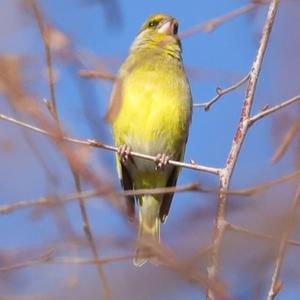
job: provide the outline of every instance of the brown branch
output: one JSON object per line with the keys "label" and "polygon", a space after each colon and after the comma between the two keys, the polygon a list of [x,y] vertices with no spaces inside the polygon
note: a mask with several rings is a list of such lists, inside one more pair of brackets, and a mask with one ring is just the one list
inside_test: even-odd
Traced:
{"label": "brown branch", "polygon": [[59,300],[59,298],[51,296],[39,295],[27,295],[29,296],[23,295],[14,296],[12,295],[0,295],[0,300]]}
{"label": "brown branch", "polygon": [[300,101],[300,95],[298,95],[281,103],[272,107],[262,111],[253,116],[249,119],[249,126],[251,126],[257,121],[265,117],[290,105],[299,101]]}
{"label": "brown branch", "polygon": [[[51,102],[47,102],[47,106],[56,123],[59,132],[59,136],[64,136],[61,124],[58,116],[56,102],[54,83],[53,68],[51,52],[50,43],[50,31],[45,28],[42,18],[41,14],[35,0],[31,0],[32,7],[34,12],[34,15],[38,25],[42,39],[45,51],[48,74],[48,79],[51,98]],[[91,230],[87,211],[83,200],[79,197],[79,202],[81,215],[83,224],[83,229],[86,236],[94,258],[95,260],[99,260],[96,243],[92,234]],[[107,300],[111,300],[111,294],[107,278],[101,265],[97,264],[97,270],[98,274],[103,286],[104,294],[104,298]],[[78,174],[73,162],[70,157],[66,155],[67,160],[70,168],[73,174],[75,184],[77,192],[80,193],[81,191],[79,174]]]}
{"label": "brown branch", "polygon": [[[0,214],[7,214],[19,209],[30,208],[46,205],[52,206],[78,200],[79,197],[82,200],[104,195],[108,196],[112,192],[115,196],[116,192],[111,190],[93,190],[89,191],[83,191],[79,193],[73,193],[61,196],[56,196],[42,197],[38,199],[21,201],[10,204],[0,204]],[[171,193],[188,192],[196,192],[209,193],[213,194],[218,193],[218,189],[203,188],[198,182],[188,184],[179,186],[148,189],[141,189],[121,191],[117,195],[122,196],[155,195],[159,195]],[[300,170],[281,177],[266,183],[261,184],[250,188],[224,191],[227,195],[250,196],[257,194],[278,185],[289,181],[300,176]]]}
{"label": "brown branch", "polygon": [[123,255],[104,257],[100,259],[91,258],[75,257],[53,257],[53,252],[52,250],[41,255],[34,259],[27,260],[23,262],[12,264],[6,266],[0,267],[0,272],[11,272],[23,268],[32,267],[37,266],[43,264],[67,264],[90,265],[102,265],[119,261],[131,259],[134,257],[131,255]]}
{"label": "brown branch", "polygon": [[[252,65],[242,110],[239,124],[227,159],[226,165],[220,175],[220,192],[218,196],[218,201],[213,233],[212,244],[212,249],[210,259],[207,270],[209,278],[214,280],[218,277],[219,269],[220,251],[224,233],[227,202],[227,194],[230,184],[230,180],[234,170],[238,157],[240,151],[248,130],[250,115],[259,74],[268,42],[279,3],[279,0],[272,0],[270,4],[268,12],[256,56]],[[214,300],[217,298],[212,291],[208,289],[206,299],[209,300]]]}
{"label": "brown branch", "polygon": [[278,148],[274,154],[272,158],[272,163],[277,163],[285,153],[289,146],[300,129],[300,122],[294,122],[291,126],[287,132],[284,136],[282,141],[280,143]]}
{"label": "brown branch", "polygon": [[113,74],[106,71],[100,70],[80,70],[78,75],[84,78],[101,79],[112,81],[115,81],[117,77],[117,76]]}
{"label": "brown branch", "polygon": [[130,259],[134,259],[132,254],[127,254],[129,255],[121,255],[115,256],[103,257],[100,259],[96,260],[93,258],[70,257],[58,257],[51,260],[47,261],[47,263],[52,264],[77,264],[84,265],[95,264],[100,265],[121,261]]}
{"label": "brown branch", "polygon": [[[47,65],[48,81],[50,96],[51,101],[47,101],[46,104],[49,111],[55,122],[54,124],[58,132],[59,136],[63,136],[63,132],[62,127],[60,123],[57,111],[57,106],[54,82],[55,82],[54,76],[53,63],[51,49],[51,40],[53,36],[53,33],[48,25],[45,25],[45,17],[43,17],[41,12],[35,0],[30,0],[36,22],[40,33],[44,48],[46,65]],[[54,215],[59,227],[62,232],[74,235],[74,231],[63,207],[57,207]],[[35,151],[39,158],[39,153]],[[32,144],[30,147],[32,148]]]}
{"label": "brown branch", "polygon": [[[77,198],[79,199],[79,203],[82,220],[83,229],[86,236],[92,252],[93,257],[95,261],[99,261],[100,259],[99,254],[98,256],[97,246],[94,238],[92,233],[89,219],[86,207],[85,206],[84,199],[80,196]],[[108,300],[111,299],[111,293],[108,281],[105,274],[101,264],[97,264],[97,270],[101,281],[103,285],[104,293],[104,298]],[[81,189],[80,178],[73,167],[70,164],[73,174],[77,193],[81,194]]]}
{"label": "brown branch", "polygon": [[284,255],[286,251],[287,246],[289,237],[294,225],[296,219],[297,213],[297,209],[299,208],[300,200],[300,185],[299,183],[295,197],[291,206],[290,207],[288,215],[286,221],[286,226],[284,229],[280,238],[278,249],[276,257],[274,269],[268,294],[267,300],[272,300],[276,297],[280,290],[281,285],[281,281],[279,279],[281,269]]}
{"label": "brown branch", "polygon": [[249,12],[257,8],[262,3],[251,3],[236,9],[226,14],[207,21],[203,23],[194,26],[187,30],[182,32],[179,34],[180,38],[184,38],[193,34],[200,32],[205,32],[207,33],[212,31],[223,23],[234,18]]}
{"label": "brown branch", "polygon": [[296,178],[300,176],[300,170],[298,170],[292,173],[275,179],[269,182],[264,183],[250,188],[238,189],[234,190],[230,190],[226,191],[227,195],[234,195],[247,196],[251,196],[264,191],[274,186],[276,186],[282,183],[288,182],[290,180]]}
{"label": "brown branch", "polygon": [[[52,206],[65,203],[72,201],[77,201],[79,197],[82,200],[112,193],[112,191],[108,190],[101,191],[99,190],[93,190],[87,191],[73,193],[62,196],[56,196],[42,197],[38,199],[30,200],[25,200],[16,202],[12,204],[0,204],[0,214],[7,214],[19,209],[30,208],[47,205]],[[156,195],[189,191],[195,191],[209,193],[216,193],[216,190],[210,189],[202,189],[198,183],[193,183],[185,185],[173,187],[158,188],[148,189],[142,189],[123,191],[118,193],[119,196],[133,196],[149,194],[150,195]]]}
{"label": "brown branch", "polygon": [[31,259],[26,261],[13,264],[10,264],[6,266],[0,267],[0,272],[5,272],[12,271],[18,269],[27,267],[43,263],[44,262],[50,260],[54,252],[54,250],[55,249],[51,248],[44,253],[36,258]]}
{"label": "brown branch", "polygon": [[197,103],[193,104],[193,107],[196,108],[204,108],[205,111],[208,111],[212,105],[216,102],[224,95],[236,89],[245,83],[246,83],[249,78],[249,74],[248,74],[239,81],[233,85],[229,87],[224,89],[219,87],[216,90],[216,96],[207,102],[203,103]]}
{"label": "brown branch", "polygon": [[[61,139],[68,142],[86,146],[95,147],[115,152],[119,151],[117,147],[105,144],[99,141],[93,140],[92,139],[86,140],[82,140],[65,136],[62,136]],[[10,122],[23,127],[34,131],[47,136],[56,139],[58,138],[58,134],[53,132],[53,133],[35,126],[29,124],[15,119],[7,116],[3,114],[0,114],[0,119]],[[201,171],[217,175],[219,174],[220,170],[219,168],[203,166],[195,163],[189,163],[181,162],[173,160],[169,160],[168,163],[175,166],[186,168],[194,170]],[[130,153],[131,156],[141,158],[146,160],[155,161],[157,157],[132,151]]]}
{"label": "brown branch", "polygon": [[51,101],[50,111],[52,115],[57,122],[58,125],[59,123],[57,112],[56,99],[54,84],[54,76],[52,58],[50,46],[50,32],[47,27],[48,26],[44,25],[43,19],[40,11],[37,5],[35,0],[31,0],[31,4],[34,14],[40,33],[43,42],[45,54],[45,57],[47,65],[48,78],[49,86]]}
{"label": "brown branch", "polygon": [[[191,260],[186,261],[179,258],[175,255],[168,249],[161,244],[145,239],[145,240],[139,242],[139,248],[143,249],[143,253],[146,257],[150,258],[154,258],[157,263],[162,266],[181,275],[184,279],[190,282],[198,285],[205,289],[205,288],[209,288],[213,290],[220,300],[232,300],[232,298],[228,296],[224,285],[216,281],[210,279],[203,273],[199,271],[195,268],[195,264],[191,266]],[[205,255],[207,249],[202,249],[201,254],[202,254]]]}
{"label": "brown branch", "polygon": [[[82,140],[65,136],[61,137],[64,141],[81,145],[93,147],[100,148],[111,151],[116,152],[118,151],[118,148],[114,146],[108,145],[96,140]],[[20,126],[31,130],[50,137],[57,139],[58,137],[58,133],[51,132],[18,120],[14,118],[7,116],[3,114],[0,114],[0,119],[7,121]],[[186,168],[194,170],[201,171],[217,175],[219,174],[221,170],[220,168],[210,167],[205,166],[194,163],[188,163],[171,160],[168,163],[175,166]],[[156,157],[149,155],[136,152],[133,151],[129,153],[132,156],[144,159],[149,160],[155,161]],[[300,96],[297,96],[283,103],[289,103],[284,106],[294,103],[296,98],[300,98]],[[281,106],[283,104],[280,104],[275,107]],[[277,109],[273,111],[277,111]]]}
{"label": "brown branch", "polygon": [[[279,240],[279,237],[255,231],[239,226],[226,222],[225,227],[226,230],[237,232],[250,236],[261,239],[277,241]],[[300,246],[300,241],[294,240],[288,240],[287,243],[292,246]]]}
{"label": "brown branch", "polygon": [[[206,275],[196,270],[190,263],[190,261],[186,262],[178,258],[172,253],[162,246],[158,244],[153,244],[146,240],[142,244],[145,249],[146,255],[150,257],[155,256],[160,264],[160,265],[180,274],[183,278],[204,288],[209,287],[214,290],[219,297],[219,299],[228,300],[233,300],[226,295],[223,285],[208,279]],[[104,257],[96,260],[94,258],[74,257],[54,257],[54,248],[49,249],[43,254],[31,259],[22,262],[11,264],[7,264],[6,266],[0,267],[0,272],[11,272],[23,268],[38,266],[42,264],[55,264],[88,265],[102,265],[121,261],[131,259],[134,257],[130,254],[120,255]],[[205,255],[207,248],[197,255]]]}

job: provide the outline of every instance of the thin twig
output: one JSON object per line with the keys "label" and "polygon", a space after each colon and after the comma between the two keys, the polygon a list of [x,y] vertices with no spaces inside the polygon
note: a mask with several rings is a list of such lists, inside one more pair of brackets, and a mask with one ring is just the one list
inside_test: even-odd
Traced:
{"label": "thin twig", "polygon": [[51,260],[47,261],[47,263],[52,264],[84,264],[82,265],[91,264],[100,264],[100,265],[126,260],[133,259],[133,255],[131,254],[127,254],[129,255],[122,255],[106,257],[102,257],[101,259],[96,260],[93,258],[70,257],[58,257]]}
{"label": "thin twig", "polygon": [[35,295],[31,294],[33,295],[20,295],[16,296],[10,295],[0,295],[0,300],[59,300],[59,298],[51,296],[43,295]]}
{"label": "thin twig", "polygon": [[22,262],[0,267],[0,272],[9,272],[24,268],[38,266],[42,264],[67,264],[90,265],[102,265],[114,262],[131,259],[134,257],[131,255],[123,255],[104,257],[100,259],[91,258],[75,257],[53,257],[51,253],[46,253],[34,259],[28,260]]}
{"label": "thin twig", "polygon": [[[219,260],[221,245],[223,238],[226,221],[225,221],[227,202],[227,195],[226,191],[228,191],[230,184],[230,180],[234,170],[238,157],[240,151],[249,127],[249,120],[258,78],[272,28],[279,2],[279,0],[272,0],[270,4],[268,13],[260,41],[258,50],[252,66],[247,87],[239,124],[228,156],[225,169],[220,173],[220,192],[218,196],[218,201],[212,240],[212,249],[210,259],[207,270],[208,270],[208,275],[210,279],[217,279],[219,272]],[[208,289],[206,299],[209,300],[214,300],[217,298],[212,291]]]}
{"label": "thin twig", "polygon": [[[80,198],[83,202],[83,200],[103,195],[109,196],[110,192],[116,195],[116,192],[110,189],[106,190],[102,190],[83,191],[60,196],[50,196],[32,200],[26,200],[20,201],[10,204],[0,204],[0,214],[6,214],[11,213],[19,209],[30,208],[46,205],[51,206],[77,200]],[[160,188],[128,190],[117,193],[120,197],[124,196],[155,195],[159,195],[171,193],[188,192],[198,192],[214,194],[218,193],[218,189],[207,188],[203,188],[198,182],[183,185],[179,185],[172,187],[166,187]],[[252,196],[278,185],[289,181],[300,176],[300,170],[281,177],[266,183],[261,184],[250,188],[239,189],[235,190],[229,190],[225,193],[228,195],[243,196]]]}
{"label": "thin twig", "polygon": [[273,180],[269,182],[263,183],[253,187],[249,188],[240,189],[232,190],[228,190],[227,195],[231,195],[248,196],[256,195],[257,193],[262,192],[272,187],[289,181],[300,176],[300,170],[298,170],[294,172],[287,175],[282,176]]}
{"label": "thin twig", "polygon": [[105,79],[103,80],[115,81],[117,77],[118,76],[114,75],[113,74],[106,71],[98,70],[80,70],[78,75],[84,78]]}
{"label": "thin twig", "polygon": [[284,136],[282,140],[279,144],[279,146],[278,148],[272,157],[272,163],[277,163],[285,153],[291,143],[296,135],[300,130],[300,122],[294,122]]}
{"label": "thin twig", "polygon": [[40,33],[43,42],[45,54],[45,57],[47,65],[48,78],[51,101],[51,104],[50,111],[52,115],[57,122],[58,125],[59,123],[57,112],[56,99],[54,84],[54,75],[53,68],[51,51],[50,44],[50,36],[49,31],[44,23],[42,19],[41,13],[37,5],[35,0],[31,0],[31,5],[33,9],[34,14]]}
{"label": "thin twig", "polygon": [[297,209],[299,208],[300,200],[300,185],[299,183],[295,197],[291,206],[290,207],[288,215],[286,221],[286,225],[281,236],[277,253],[275,263],[274,269],[268,294],[267,300],[272,300],[276,297],[280,290],[282,284],[279,279],[281,268],[289,237],[294,225],[296,219],[297,213]]}
{"label": "thin twig", "polygon": [[[64,136],[61,124],[58,116],[56,102],[54,83],[53,68],[51,52],[50,43],[50,31],[45,28],[42,18],[41,14],[35,0],[31,0],[31,2],[35,17],[39,28],[43,43],[45,51],[48,74],[48,80],[51,98],[51,102],[47,102],[47,106],[50,112],[54,119],[59,130],[59,136]],[[99,258],[95,241],[91,231],[89,220],[86,208],[83,200],[79,197],[79,202],[81,215],[83,224],[83,229],[85,233],[94,258],[95,260],[99,260]],[[104,297],[107,300],[111,300],[111,294],[107,278],[101,265],[97,264],[97,271],[100,279],[103,285]],[[81,191],[80,182],[80,178],[72,161],[68,156],[66,156],[69,166],[73,174],[75,184],[77,192],[80,193]]]}
{"label": "thin twig", "polygon": [[[279,239],[279,237],[255,231],[239,226],[226,222],[225,229],[231,231],[237,232],[251,236],[256,238],[269,240],[278,241]],[[290,245],[295,246],[300,246],[300,241],[294,240],[289,240],[286,242]]]}
{"label": "thin twig", "polygon": [[[99,148],[111,151],[116,152],[118,151],[118,147],[105,144],[99,141],[90,139],[86,140],[82,140],[65,136],[59,137],[57,133],[53,133],[35,126],[29,124],[15,119],[7,116],[3,114],[0,114],[0,119],[7,121],[42,134],[53,138],[55,139],[60,138],[65,141],[81,145]],[[220,170],[219,168],[203,166],[195,163],[187,163],[173,160],[169,160],[168,163],[169,164],[180,167],[194,170],[201,171],[217,175],[219,174]],[[153,156],[132,151],[130,153],[131,156],[141,158],[146,160],[155,161],[157,158]]]}
{"label": "thin twig", "polygon": [[229,87],[224,89],[219,87],[216,90],[216,96],[207,102],[203,103],[197,103],[193,104],[193,107],[196,108],[204,108],[205,111],[208,111],[212,105],[216,102],[224,95],[236,89],[245,83],[246,83],[249,78],[249,74],[248,74],[239,81],[233,85]]}
{"label": "thin twig", "polygon": [[[79,197],[82,200],[91,198],[105,194],[106,195],[112,192],[109,190],[105,191],[95,190],[85,191],[73,193],[62,196],[56,196],[42,197],[38,199],[30,200],[26,200],[20,201],[10,204],[0,204],[0,214],[6,214],[11,213],[19,209],[30,208],[47,205],[51,206],[66,203],[72,201],[76,201]],[[179,192],[191,191],[195,191],[207,193],[217,192],[216,190],[210,189],[202,189],[198,183],[193,183],[185,185],[173,187],[158,188],[148,189],[142,189],[122,191],[117,194],[120,196],[133,196],[149,194],[150,195],[156,195],[172,193]]]}
{"label": "thin twig", "polygon": [[[229,295],[228,297],[227,291],[224,285],[216,281],[210,279],[203,273],[199,271],[195,268],[195,264],[191,266],[191,261],[189,260],[187,261],[180,259],[164,246],[158,243],[154,243],[146,239],[146,240],[139,242],[139,247],[142,247],[146,257],[153,258],[162,266],[167,268],[181,275],[185,279],[190,282],[199,285],[203,288],[209,288],[213,290],[220,300],[233,300]],[[204,252],[200,251],[205,255],[205,248]]]}
{"label": "thin twig", "polygon": [[26,261],[8,265],[9,266],[4,266],[0,267],[0,272],[5,272],[12,271],[18,269],[27,267],[35,265],[40,264],[49,260],[50,260],[53,255],[55,249],[51,248],[44,253],[36,258],[31,259]]}
{"label": "thin twig", "polygon": [[223,23],[236,17],[242,15],[251,11],[257,8],[262,3],[251,3],[236,9],[222,16],[217,17],[200,24],[194,26],[187,30],[182,32],[179,34],[180,38],[183,38],[199,32],[205,32],[207,33],[212,31]]}
{"label": "thin twig", "polygon": [[249,126],[251,126],[257,121],[265,117],[290,105],[296,102],[300,101],[300,95],[298,95],[281,103],[272,107],[262,111],[251,117],[249,121]]}
{"label": "thin twig", "polygon": [[[94,238],[92,233],[89,219],[87,210],[85,205],[84,200],[80,195],[78,198],[79,199],[79,203],[82,220],[83,229],[86,236],[92,252],[93,257],[95,261],[99,261],[100,259],[99,254],[98,256],[97,246]],[[97,264],[97,270],[102,283],[103,284],[104,296],[105,299],[111,299],[111,294],[109,284],[101,264]],[[72,168],[75,184],[77,193],[81,193],[81,188],[80,179],[79,175],[75,172],[74,168]]]}

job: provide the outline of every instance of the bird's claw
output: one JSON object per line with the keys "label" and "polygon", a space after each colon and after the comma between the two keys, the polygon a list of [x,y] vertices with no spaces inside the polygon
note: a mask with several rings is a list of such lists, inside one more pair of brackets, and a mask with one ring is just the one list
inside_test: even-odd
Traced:
{"label": "bird's claw", "polygon": [[126,163],[129,157],[131,149],[128,145],[125,144],[118,147],[118,149],[117,153],[118,153],[121,159],[121,161],[124,165]]}
{"label": "bird's claw", "polygon": [[156,168],[155,166],[155,170],[163,169],[167,166],[170,159],[170,157],[165,154],[157,154],[157,155],[154,162],[155,162]]}

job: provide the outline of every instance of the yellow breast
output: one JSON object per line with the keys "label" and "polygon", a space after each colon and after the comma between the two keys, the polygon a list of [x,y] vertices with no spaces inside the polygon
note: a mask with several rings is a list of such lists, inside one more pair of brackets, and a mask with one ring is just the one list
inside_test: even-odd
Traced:
{"label": "yellow breast", "polygon": [[[182,147],[185,142],[191,116],[191,96],[188,82],[181,61],[167,55],[155,54],[150,56],[143,54],[139,59],[135,58],[133,67],[129,71],[123,79],[121,96],[122,95],[120,111],[112,125],[115,141],[117,145],[126,144],[130,146],[133,150],[154,155],[158,153],[164,153],[171,156],[178,152]],[[128,64],[133,62],[129,60],[125,66],[128,71]]]}

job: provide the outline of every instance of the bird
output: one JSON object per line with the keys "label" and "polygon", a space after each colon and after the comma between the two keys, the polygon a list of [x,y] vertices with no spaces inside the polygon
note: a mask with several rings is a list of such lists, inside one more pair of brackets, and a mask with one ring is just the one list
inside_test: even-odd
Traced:
{"label": "bird", "polygon": [[[181,40],[178,35],[178,21],[173,17],[159,12],[147,18],[131,45],[128,56],[120,68],[113,87],[109,106],[106,116],[107,121],[111,123],[113,138],[118,150],[116,154],[116,162],[118,175],[124,190],[150,189],[176,186],[180,168],[168,163],[170,159],[179,161],[183,161],[192,115],[192,99],[190,85],[183,65]],[[134,218],[137,205],[139,210],[139,218],[138,241],[150,241],[154,245],[158,245],[160,241],[160,224],[165,222],[168,215],[173,197],[173,193],[158,195],[142,195],[126,197],[126,210],[130,219]],[[135,266],[142,266],[150,259],[142,248],[141,243],[137,243],[136,253],[133,262]],[[154,156],[156,161],[147,160],[131,156],[132,151]]]}

